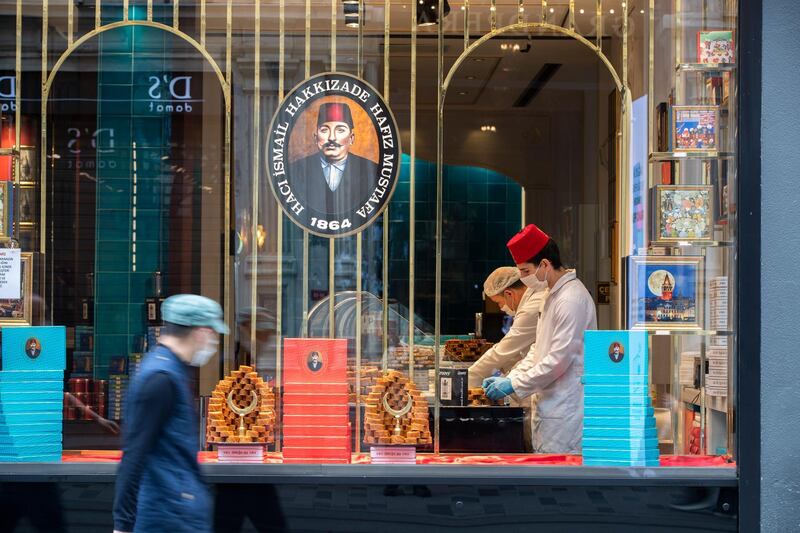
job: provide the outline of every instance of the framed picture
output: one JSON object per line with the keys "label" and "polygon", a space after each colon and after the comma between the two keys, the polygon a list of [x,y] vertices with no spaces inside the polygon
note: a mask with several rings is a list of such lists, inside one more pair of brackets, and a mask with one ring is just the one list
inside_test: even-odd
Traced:
{"label": "framed picture", "polygon": [[652,188],[652,200],[654,208],[654,217],[653,240],[658,243],[684,241],[713,241],[714,214],[713,185],[658,185]]}
{"label": "framed picture", "polygon": [[673,152],[717,152],[719,144],[719,106],[672,106],[672,124],[671,131]]}
{"label": "framed picture", "polygon": [[36,147],[20,147],[20,171],[19,182],[33,182],[37,181],[39,172],[38,163],[38,153]]}
{"label": "framed picture", "polygon": [[37,204],[36,193],[36,185],[26,184],[19,187],[19,220],[21,225],[28,223],[34,223],[36,220],[36,208]]}
{"label": "framed picture", "polygon": [[702,330],[704,305],[703,298],[703,256],[629,256],[628,261],[628,285],[627,289],[628,329],[663,330]]}
{"label": "framed picture", "polygon": [[0,326],[7,325],[31,325],[32,321],[32,296],[33,274],[33,254],[30,252],[21,252],[21,282],[22,298],[18,299],[0,299]]}
{"label": "framed picture", "polygon": [[10,205],[10,196],[11,186],[9,181],[0,182],[0,240],[6,239],[10,237],[12,216]]}
{"label": "framed picture", "polygon": [[697,34],[697,62],[703,64],[731,64],[735,63],[735,51],[733,31],[727,30],[714,30],[710,31],[699,31]]}

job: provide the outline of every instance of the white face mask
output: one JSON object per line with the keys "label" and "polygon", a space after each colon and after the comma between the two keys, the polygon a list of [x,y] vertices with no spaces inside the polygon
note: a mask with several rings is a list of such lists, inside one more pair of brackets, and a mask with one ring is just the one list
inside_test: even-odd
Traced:
{"label": "white face mask", "polygon": [[535,291],[544,290],[547,286],[546,275],[544,280],[539,280],[536,275],[543,264],[540,263],[536,270],[533,274],[524,277],[520,280],[528,287]]}
{"label": "white face mask", "polygon": [[501,308],[501,311],[510,316],[515,316],[515,311],[510,308],[509,306],[504,304]]}
{"label": "white face mask", "polygon": [[200,367],[204,366],[217,352],[219,341],[216,335],[209,338],[203,348],[202,348],[194,353],[190,362],[190,366]]}

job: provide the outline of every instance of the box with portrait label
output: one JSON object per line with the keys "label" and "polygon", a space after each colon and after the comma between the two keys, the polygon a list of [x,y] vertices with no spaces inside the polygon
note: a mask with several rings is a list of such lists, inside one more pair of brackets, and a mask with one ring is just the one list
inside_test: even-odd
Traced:
{"label": "box with portrait label", "polygon": [[594,330],[585,332],[584,336],[585,344],[584,352],[585,356],[585,376],[599,376],[612,375],[616,376],[633,375],[647,375],[648,369],[647,333],[638,331],[612,331]]}

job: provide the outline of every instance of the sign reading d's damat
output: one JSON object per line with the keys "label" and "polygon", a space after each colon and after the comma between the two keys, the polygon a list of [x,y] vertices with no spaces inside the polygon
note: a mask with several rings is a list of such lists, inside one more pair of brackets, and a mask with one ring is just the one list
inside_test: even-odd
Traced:
{"label": "sign reading d's damat", "polygon": [[397,126],[391,111],[375,89],[363,80],[343,73],[326,73],[309,78],[294,88],[284,100],[273,118],[266,147],[269,179],[273,193],[287,215],[298,225],[319,236],[334,237],[350,235],[363,230],[377,218],[388,204],[398,179],[401,151]]}

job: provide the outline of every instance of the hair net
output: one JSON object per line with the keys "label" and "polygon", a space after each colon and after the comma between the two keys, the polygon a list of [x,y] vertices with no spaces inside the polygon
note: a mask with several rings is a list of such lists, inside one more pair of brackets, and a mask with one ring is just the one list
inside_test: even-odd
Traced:
{"label": "hair net", "polygon": [[493,271],[487,278],[484,283],[484,292],[487,296],[491,297],[501,293],[504,290],[520,280],[520,274],[518,269],[514,267],[500,267]]}

